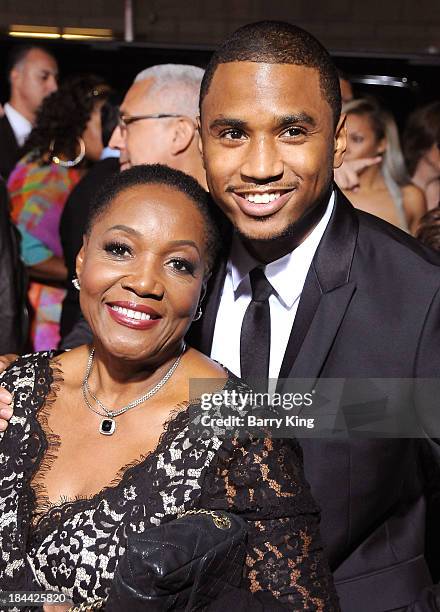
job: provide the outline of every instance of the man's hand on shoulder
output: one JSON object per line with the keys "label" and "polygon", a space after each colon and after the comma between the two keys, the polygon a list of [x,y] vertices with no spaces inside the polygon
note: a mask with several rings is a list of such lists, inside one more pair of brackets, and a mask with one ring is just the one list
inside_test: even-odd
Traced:
{"label": "man's hand on shoulder", "polygon": [[[0,387],[0,432],[5,431],[8,425],[8,422],[11,417],[13,413],[12,402],[12,395],[4,388]],[[8,366],[16,360],[18,356],[15,354],[8,354],[0,356],[0,373],[4,371]]]}

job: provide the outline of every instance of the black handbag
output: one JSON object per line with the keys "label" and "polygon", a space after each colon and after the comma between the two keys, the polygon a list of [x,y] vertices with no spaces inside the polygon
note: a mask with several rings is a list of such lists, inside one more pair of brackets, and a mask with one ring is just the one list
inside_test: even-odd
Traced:
{"label": "black handbag", "polygon": [[189,612],[205,610],[211,603],[240,587],[245,560],[247,527],[245,521],[236,515],[217,511],[193,510],[171,521],[149,529],[141,534],[129,535],[125,554],[121,557],[116,570],[112,587],[105,605],[106,612],[163,612],[168,610]]}

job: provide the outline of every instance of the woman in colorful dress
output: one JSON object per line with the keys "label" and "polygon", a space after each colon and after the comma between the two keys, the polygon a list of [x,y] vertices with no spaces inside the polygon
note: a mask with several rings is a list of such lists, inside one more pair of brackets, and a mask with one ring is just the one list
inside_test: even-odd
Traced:
{"label": "woman in colorful dress", "polygon": [[36,124],[25,146],[26,155],[17,163],[7,182],[11,198],[12,217],[20,232],[22,239],[21,252],[30,276],[29,301],[33,310],[31,340],[34,350],[55,349],[59,340],[59,323],[67,276],[58,229],[60,218],[68,195],[85,172],[89,163],[99,160],[103,147],[102,143],[100,110],[110,90],[99,77],[92,76],[70,78],[56,92],[45,99],[37,117]]}

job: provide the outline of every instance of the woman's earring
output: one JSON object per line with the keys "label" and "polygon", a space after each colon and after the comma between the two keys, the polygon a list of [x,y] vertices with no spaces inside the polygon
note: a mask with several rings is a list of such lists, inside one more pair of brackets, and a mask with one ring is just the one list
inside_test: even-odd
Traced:
{"label": "woman's earring", "polygon": [[202,316],[203,312],[201,306],[199,305],[196,313],[194,317],[193,316],[193,321],[198,321]]}
{"label": "woman's earring", "polygon": [[80,288],[80,282],[78,278],[76,277],[74,277],[71,282],[72,282],[73,285],[79,292]]}
{"label": "woman's earring", "polygon": [[74,167],[80,163],[83,159],[85,155],[86,151],[84,140],[79,136],[77,138],[80,147],[80,151],[78,155],[72,160],[63,160],[54,154],[55,144],[55,140],[52,140],[49,146],[49,154],[50,152],[52,162],[63,167],[69,168]]}

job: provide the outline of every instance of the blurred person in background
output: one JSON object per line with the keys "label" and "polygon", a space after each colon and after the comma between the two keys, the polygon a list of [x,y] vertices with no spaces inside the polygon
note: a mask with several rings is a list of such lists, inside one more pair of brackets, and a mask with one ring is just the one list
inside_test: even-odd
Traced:
{"label": "blurred person in background", "polygon": [[403,150],[408,170],[414,184],[418,186],[425,194],[428,211],[438,206],[440,201],[440,102],[434,102],[414,111],[408,118],[403,136]]}
{"label": "blurred person in background", "polygon": [[[197,66],[176,64],[164,64],[148,68],[139,73],[127,93],[120,107],[119,121],[108,144],[114,149],[120,151],[119,167],[123,170],[135,165],[150,163],[162,163],[191,175],[206,189],[206,179],[198,144],[199,136],[196,127],[200,86],[204,71]],[[62,322],[62,348],[70,348],[89,341],[91,337],[90,329],[80,314],[79,307],[75,306],[72,298]],[[81,248],[83,229],[78,223],[73,231],[64,217],[70,214],[70,206],[65,210],[61,223],[61,233],[74,231],[76,238],[70,238],[71,243],[75,242],[75,249],[70,249],[66,257],[71,260],[72,271],[75,269],[74,250]],[[91,189],[88,198],[81,203],[84,220],[94,191],[98,191],[99,185],[90,183]],[[216,208],[213,214],[218,214]],[[78,322],[72,327],[74,321]]]}
{"label": "blurred person in background", "polygon": [[27,277],[25,268],[20,258],[19,237],[18,233],[10,218],[10,205],[5,182],[0,178],[0,304],[2,315],[2,319],[0,339],[0,353],[19,353],[26,349],[28,329],[28,316],[26,295],[27,287]]}
{"label": "blurred person in background", "polygon": [[198,146],[198,135],[196,121],[198,114],[198,96],[204,71],[197,66],[173,64],[164,64],[148,68],[137,75],[133,84],[128,91],[121,105],[119,125],[114,132],[110,141],[110,147],[120,150],[120,163],[121,171],[134,165],[149,163],[161,163],[182,171],[194,177],[206,189],[206,179]]}
{"label": "blurred person in background", "polygon": [[67,270],[67,279],[66,294],[62,306],[60,329],[61,338],[69,332],[80,316],[79,295],[72,282],[76,274],[76,257],[83,243],[86,221],[92,200],[104,181],[113,174],[119,172],[119,159],[112,156],[107,155],[106,149],[111,136],[118,122],[119,110],[118,106],[114,101],[107,99],[101,109],[101,116],[102,138],[104,149],[101,159],[96,163],[92,167],[73,189],[68,197],[61,217],[59,229],[64,259]]}
{"label": "blurred person in background", "polygon": [[37,117],[36,124],[26,144],[26,154],[18,163],[9,178],[8,187],[11,197],[12,217],[20,232],[22,239],[21,251],[31,279],[29,298],[33,311],[31,338],[34,350],[44,350],[56,347],[59,340],[59,324],[67,272],[62,254],[59,232],[59,223],[62,211],[69,193],[84,174],[89,163],[99,160],[103,149],[100,111],[110,89],[100,78],[93,76],[80,76],[66,81],[57,92],[45,99]]}
{"label": "blurred person in background", "polygon": [[423,244],[439,252],[440,252],[440,207],[437,207],[427,212],[421,220],[416,236]]}
{"label": "blurred person in background", "polygon": [[346,114],[347,146],[344,163],[367,158],[379,158],[380,162],[365,167],[359,174],[359,187],[355,190],[345,190],[345,193],[355,207],[383,219],[407,232],[415,233],[421,218],[426,211],[426,205],[423,192],[410,182],[401,151],[396,123],[390,113],[381,108],[374,99],[356,99],[343,105],[342,112]]}
{"label": "blurred person in background", "polygon": [[31,131],[36,119],[37,112],[43,100],[57,89],[58,68],[55,58],[45,49],[35,45],[24,45],[13,48],[8,61],[8,74],[10,85],[10,99],[3,107],[4,112],[0,114],[0,174],[6,180],[20,157],[20,150]]}

